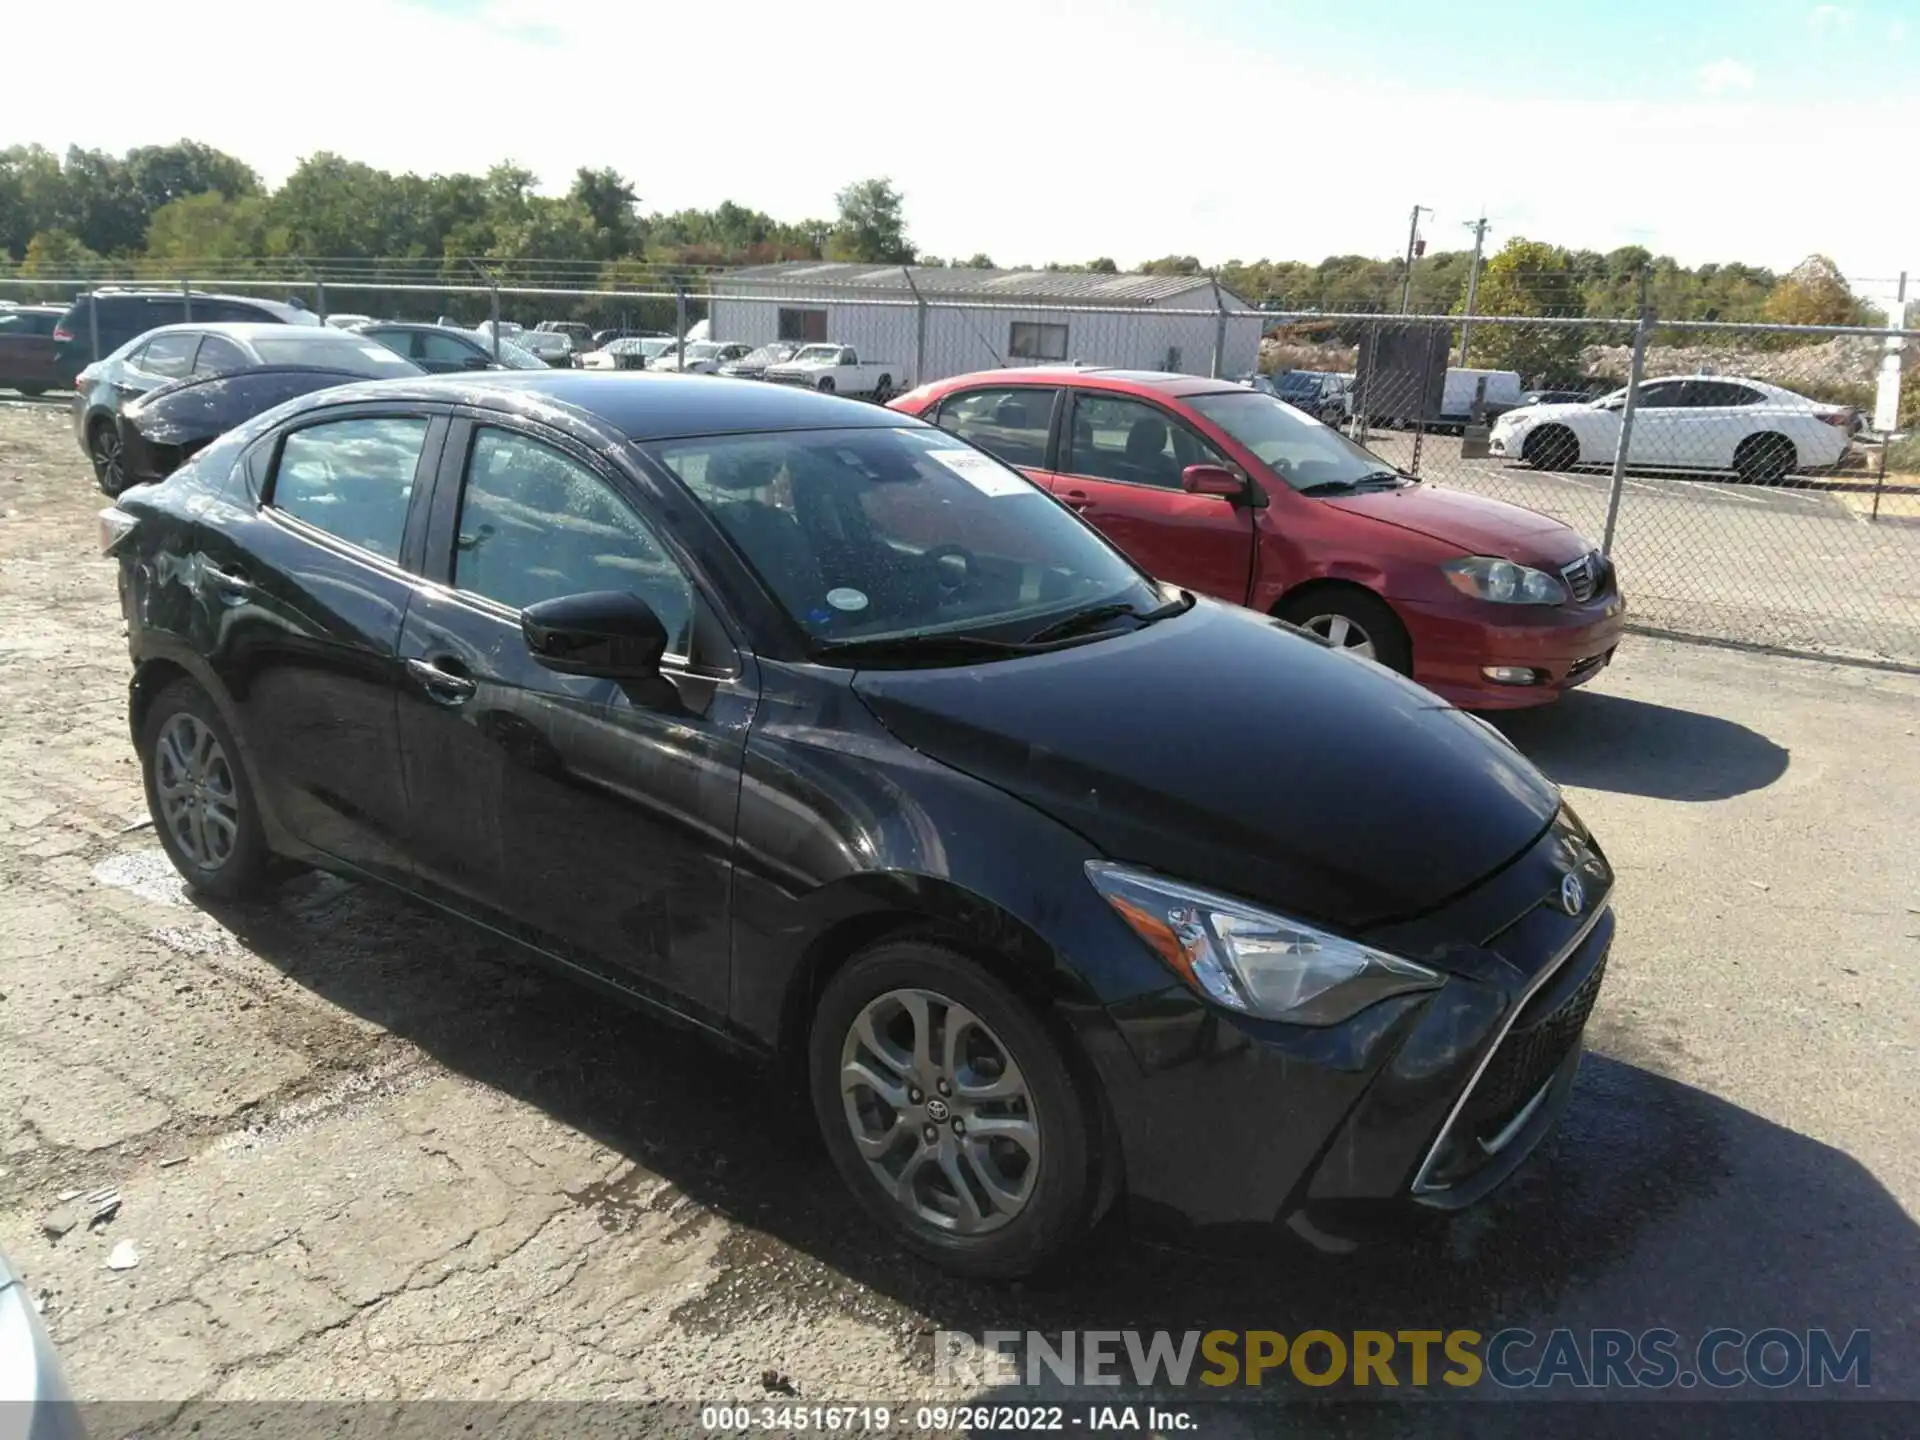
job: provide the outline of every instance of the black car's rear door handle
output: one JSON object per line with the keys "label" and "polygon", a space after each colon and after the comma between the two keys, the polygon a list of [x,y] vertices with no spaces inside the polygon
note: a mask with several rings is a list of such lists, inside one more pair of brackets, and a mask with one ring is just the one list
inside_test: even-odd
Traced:
{"label": "black car's rear door handle", "polygon": [[424,689],[430,698],[443,705],[456,706],[463,703],[476,692],[476,684],[459,661],[448,655],[431,659],[410,659],[405,662],[408,674]]}

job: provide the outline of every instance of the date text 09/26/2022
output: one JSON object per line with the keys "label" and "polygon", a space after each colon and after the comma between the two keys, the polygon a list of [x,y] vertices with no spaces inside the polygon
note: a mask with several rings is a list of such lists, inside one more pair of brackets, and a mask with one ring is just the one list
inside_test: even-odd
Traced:
{"label": "date text 09/26/2022", "polygon": [[1048,1432],[1133,1432],[1162,1435],[1196,1430],[1199,1424],[1189,1411],[1152,1404],[1024,1405],[959,1403],[902,1407],[862,1405],[723,1405],[702,1407],[701,1429],[715,1433],[873,1433],[890,1432],[934,1434],[1023,1431]]}

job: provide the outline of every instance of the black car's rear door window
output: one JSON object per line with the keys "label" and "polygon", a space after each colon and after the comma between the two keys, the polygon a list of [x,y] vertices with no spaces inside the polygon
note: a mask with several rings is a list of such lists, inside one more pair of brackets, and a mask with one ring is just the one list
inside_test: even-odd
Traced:
{"label": "black car's rear door window", "polygon": [[280,512],[394,563],[399,563],[413,488],[430,422],[421,417],[356,417],[312,425],[289,433],[282,443],[269,494],[269,504]]}

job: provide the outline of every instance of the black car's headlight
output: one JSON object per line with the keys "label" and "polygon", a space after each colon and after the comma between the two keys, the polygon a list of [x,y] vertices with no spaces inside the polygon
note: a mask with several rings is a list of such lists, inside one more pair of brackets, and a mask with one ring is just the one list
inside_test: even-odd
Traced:
{"label": "black car's headlight", "polygon": [[1474,598],[1495,603],[1556,605],[1565,603],[1570,596],[1560,577],[1500,557],[1468,556],[1443,564],[1440,568],[1454,588]]}
{"label": "black car's headlight", "polygon": [[1181,978],[1204,996],[1237,1011],[1295,1024],[1321,1026],[1339,1023],[1389,995],[1439,987],[1443,977],[1423,965],[1231,898],[1118,864],[1092,860],[1085,867],[1090,880],[1112,908]]}

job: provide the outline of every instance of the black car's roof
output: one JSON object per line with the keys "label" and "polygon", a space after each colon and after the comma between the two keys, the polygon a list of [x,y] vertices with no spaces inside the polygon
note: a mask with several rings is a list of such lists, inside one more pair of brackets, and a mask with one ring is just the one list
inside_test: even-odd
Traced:
{"label": "black car's roof", "polygon": [[789,430],[918,427],[924,422],[874,404],[789,387],[701,375],[556,370],[492,372],[374,381],[324,392],[326,404],[403,396],[525,412],[542,400],[583,413],[637,442],[685,436]]}

